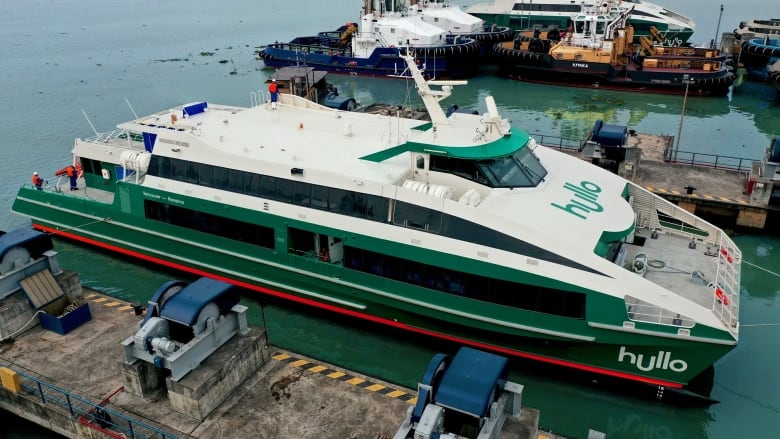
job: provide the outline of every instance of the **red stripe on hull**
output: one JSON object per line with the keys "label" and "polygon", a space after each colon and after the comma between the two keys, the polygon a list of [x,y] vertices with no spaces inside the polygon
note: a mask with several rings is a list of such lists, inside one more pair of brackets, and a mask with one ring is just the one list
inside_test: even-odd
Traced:
{"label": "red stripe on hull", "polygon": [[208,277],[272,296],[319,308],[412,332],[417,333],[496,352],[590,372],[644,383],[672,388],[682,388],[683,384],[633,374],[596,367],[521,351],[462,338],[409,325],[403,323],[350,310],[263,287],[229,278],[155,257],[143,254],[78,235],[37,224],[33,224],[34,228],[56,235],[61,236],[143,260],[200,276]]}

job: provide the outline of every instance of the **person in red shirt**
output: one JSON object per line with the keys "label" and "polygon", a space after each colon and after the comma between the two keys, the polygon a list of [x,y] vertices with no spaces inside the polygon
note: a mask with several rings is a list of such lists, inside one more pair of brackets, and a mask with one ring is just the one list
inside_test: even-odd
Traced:
{"label": "person in red shirt", "polygon": [[42,190],[42,187],[44,183],[44,180],[39,176],[38,172],[34,172],[32,177],[32,181],[34,185],[37,190]]}
{"label": "person in red shirt", "polygon": [[271,102],[271,107],[273,111],[277,108],[278,94],[278,86],[275,79],[272,79],[272,81],[269,85],[268,90],[270,94]]}

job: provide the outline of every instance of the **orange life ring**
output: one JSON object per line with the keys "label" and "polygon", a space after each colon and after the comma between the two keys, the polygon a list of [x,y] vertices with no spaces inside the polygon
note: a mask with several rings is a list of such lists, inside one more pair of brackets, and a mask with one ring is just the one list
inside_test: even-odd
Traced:
{"label": "orange life ring", "polygon": [[728,250],[725,248],[721,248],[721,254],[726,258],[729,263],[733,263],[733,258],[730,254]]}

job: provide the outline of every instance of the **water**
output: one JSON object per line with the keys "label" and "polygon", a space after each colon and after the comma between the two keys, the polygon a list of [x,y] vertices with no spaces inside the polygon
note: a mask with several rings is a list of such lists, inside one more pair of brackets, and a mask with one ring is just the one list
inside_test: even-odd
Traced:
{"label": "water", "polygon": [[[90,123],[100,132],[134,116],[126,100],[140,116],[186,102],[203,100],[234,105],[249,105],[249,92],[260,88],[270,73],[252,54],[260,44],[330,29],[358,18],[359,0],[293,0],[271,7],[246,0],[219,3],[197,0],[185,4],[147,0],[129,2],[35,0],[24,2],[4,2],[0,7],[0,66],[5,76],[1,87],[5,112],[0,121],[0,143],[4,156],[0,163],[0,229],[7,230],[29,223],[9,210],[17,190],[35,169],[47,178],[70,161],[73,138],[93,135]],[[541,425],[563,434],[582,438],[589,428],[605,431],[610,438],[692,438],[777,437],[775,427],[780,409],[780,356],[776,349],[779,326],[751,326],[780,323],[779,278],[747,264],[743,268],[742,328],[739,347],[716,364],[716,378],[712,396],[722,402],[708,408],[681,409],[610,392],[516,365],[511,378],[526,385],[524,403],[542,410]],[[532,132],[581,138],[597,119],[627,125],[641,132],[677,135],[683,98],[534,85],[495,78],[487,68],[484,74],[457,88],[448,103],[484,112],[484,96],[493,95],[501,111],[517,126]],[[252,324],[266,323],[273,344],[412,388],[432,355],[448,347],[429,340],[414,340],[380,328],[363,326],[320,312],[268,302],[248,298]],[[749,82],[728,99],[688,97],[680,149],[759,159],[772,136],[780,133],[780,113],[772,88]],[[180,276],[57,240],[61,264],[80,273],[85,284],[125,300],[145,302],[162,282]],[[401,102],[417,93],[402,81],[329,76],[342,94],[355,96],[362,102]],[[747,262],[780,273],[780,237],[765,234],[736,236]],[[715,33],[719,7],[705,0],[693,0],[673,7],[697,21],[696,41],[708,42]],[[730,30],[742,20],[766,16],[766,4],[754,0],[725,5],[720,32]],[[33,428],[17,430],[0,429],[0,438],[58,437]]]}

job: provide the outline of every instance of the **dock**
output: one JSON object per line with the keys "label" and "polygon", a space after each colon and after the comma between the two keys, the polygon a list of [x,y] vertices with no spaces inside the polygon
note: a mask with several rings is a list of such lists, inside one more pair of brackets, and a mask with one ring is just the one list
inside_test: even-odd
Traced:
{"label": "dock", "polygon": [[[732,225],[753,229],[767,228],[769,215],[780,213],[776,197],[780,181],[775,181],[763,172],[767,162],[747,159],[693,153],[674,150],[674,137],[670,136],[631,132],[626,145],[625,160],[617,166],[616,173],[698,216],[715,216],[728,219]],[[551,142],[549,138],[542,137],[540,144],[558,149],[598,165],[602,158],[597,148],[595,153],[563,142]]]}
{"label": "dock", "polygon": [[[138,304],[131,304],[82,287],[76,273],[63,270],[55,277],[74,302],[87,303],[92,318],[64,335],[35,326],[0,344],[0,408],[70,438],[299,438],[303,437],[383,439],[392,437],[417,399],[416,391],[405,388],[272,346],[268,342],[264,328],[253,327],[234,337],[177,383],[168,382],[167,392],[138,392],[136,372],[144,370],[127,364],[122,341],[135,333],[144,317]],[[538,429],[539,411],[523,406],[520,418],[508,418],[501,433],[500,438],[560,438]],[[1,307],[19,309],[16,297],[8,295]],[[244,380],[238,380],[253,364],[260,365]],[[200,395],[194,395],[186,388],[207,389]],[[225,393],[221,401],[212,398]]]}

